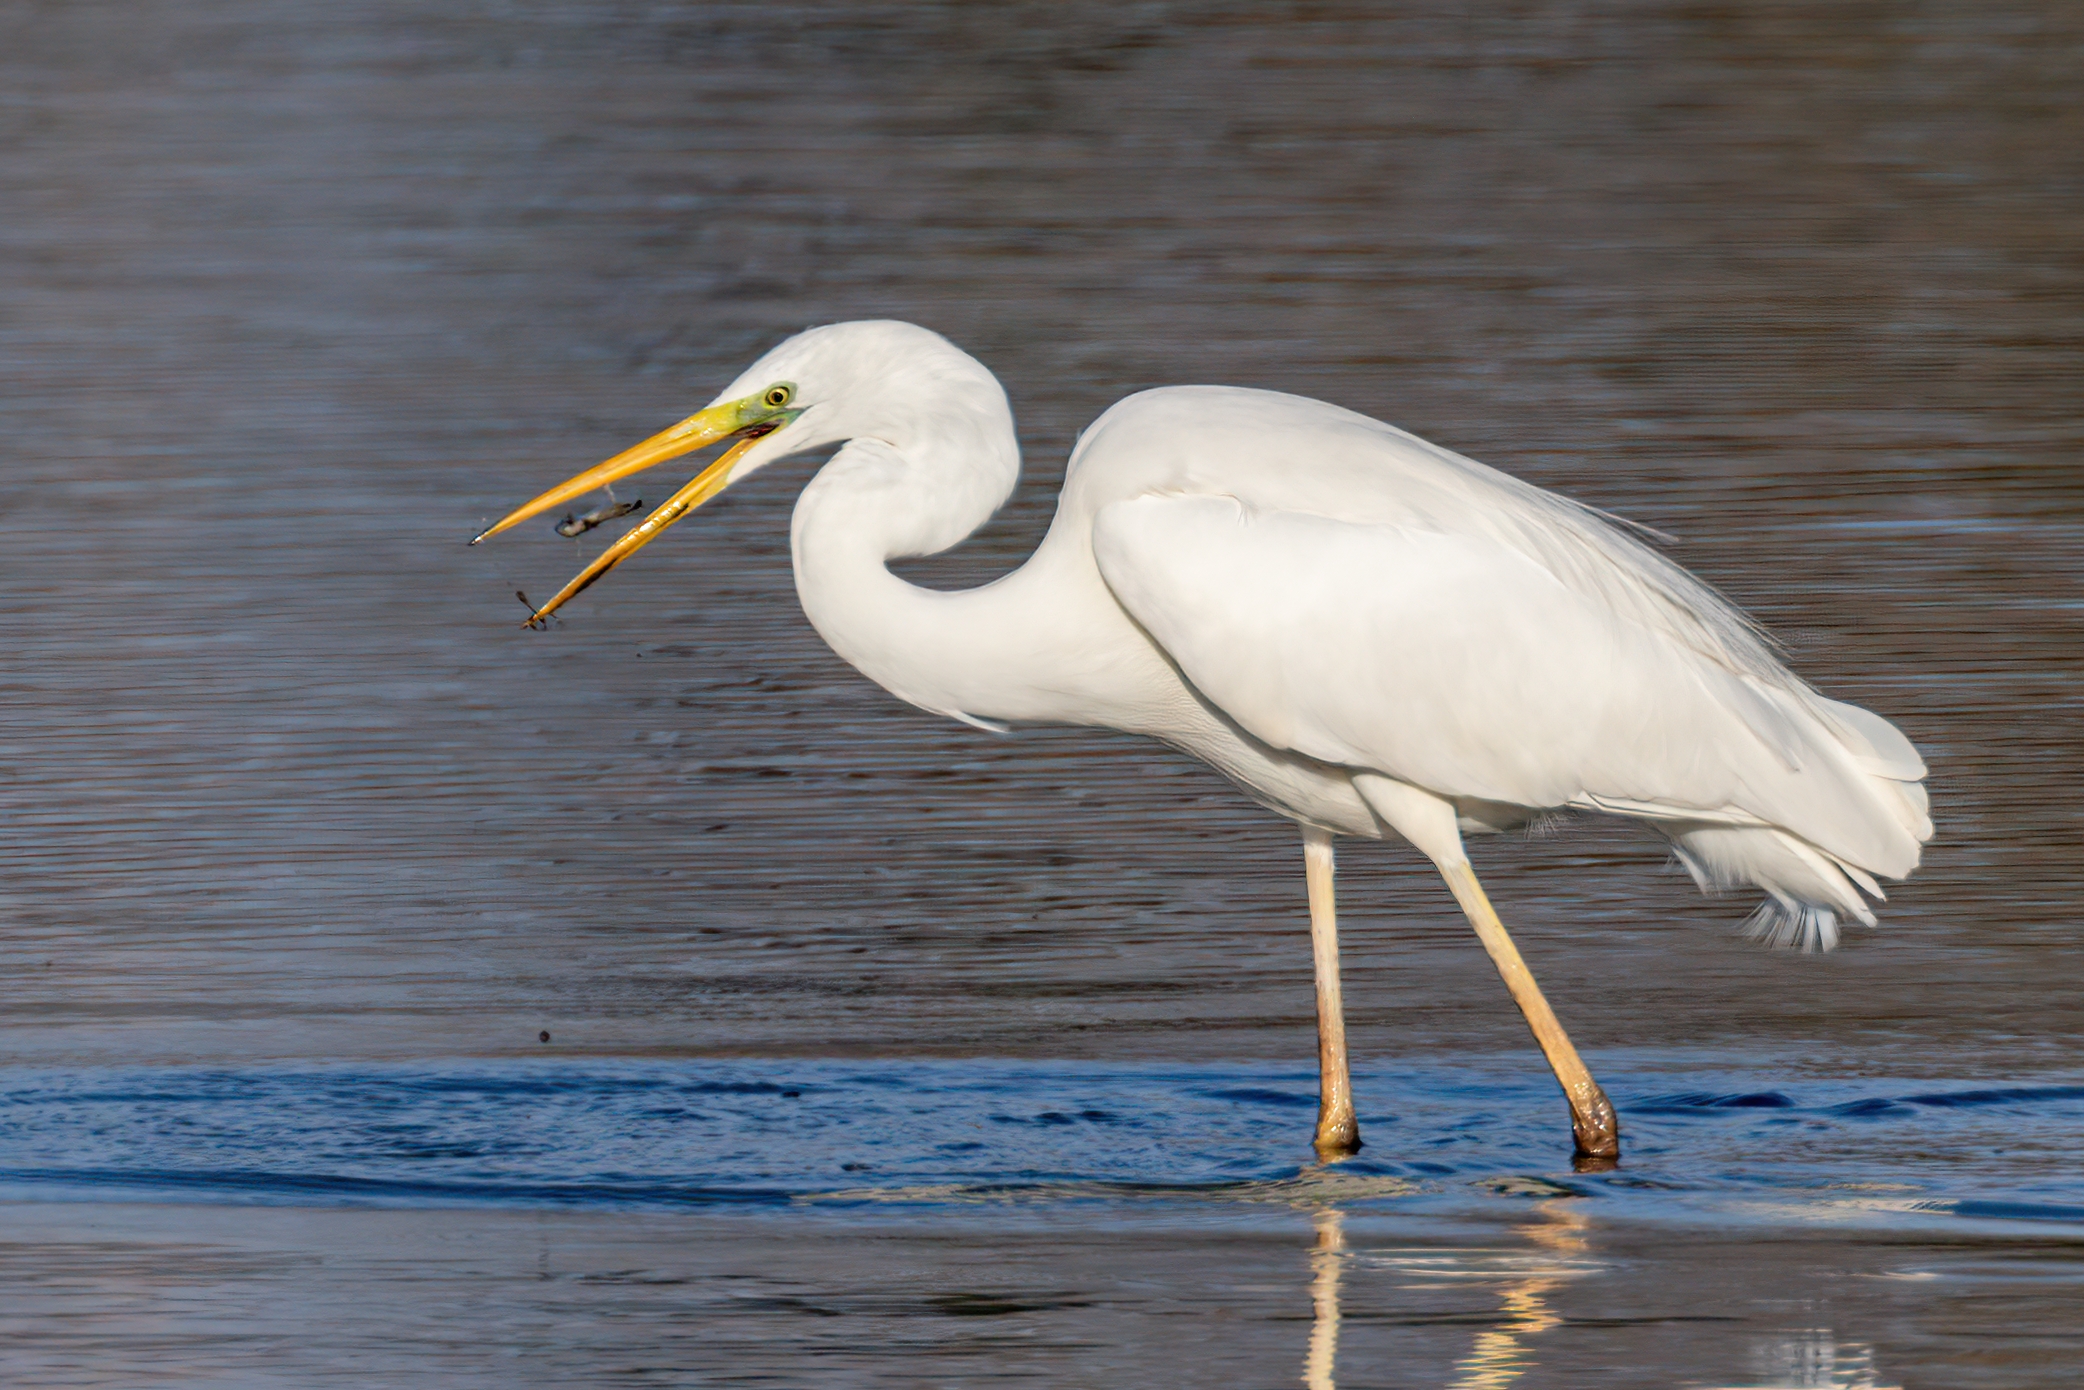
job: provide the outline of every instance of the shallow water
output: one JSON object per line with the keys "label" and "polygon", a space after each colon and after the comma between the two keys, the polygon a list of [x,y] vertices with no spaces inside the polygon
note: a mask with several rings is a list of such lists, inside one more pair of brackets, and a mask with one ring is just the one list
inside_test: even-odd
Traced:
{"label": "shallow water", "polygon": [[[2077,777],[2084,741],[2084,483],[2074,391],[2084,330],[2077,16],[2061,5],[1778,8],[1519,6],[1490,15],[1374,7],[227,3],[22,6],[0,16],[0,475],[12,641],[0,679],[1,1362],[12,1382],[1114,1384],[2018,1386],[2075,1383],[2084,1282]],[[1641,835],[1589,822],[1475,848],[1479,870],[1628,1127],[1619,1171],[1573,1173],[1553,1085],[1447,896],[1404,851],[1341,847],[1348,1000],[1368,1150],[1328,1174],[1307,1170],[1311,991],[1295,836],[1197,766],[1129,739],[1067,730],[998,738],[901,708],[829,655],[796,611],[785,544],[798,467],[748,483],[531,635],[512,592],[548,593],[601,544],[532,526],[471,551],[461,541],[515,502],[681,415],[801,324],[888,313],[942,329],[1002,374],[1021,418],[1030,474],[1001,520],[917,577],[963,584],[1010,567],[1040,533],[1074,431],[1129,389],[1191,379],[1296,389],[1365,411],[1678,536],[1672,552],[1768,622],[1803,675],[1898,722],[1928,755],[1939,839],[1872,932],[1821,960],[1758,952],[1733,936],[1746,904],[1702,900]]]}
{"label": "shallow water", "polygon": [[[21,1197],[378,1202],[686,1208],[828,1204],[1157,1200],[1338,1202],[1397,1197],[1397,1211],[1449,1210],[1479,1195],[1599,1198],[1612,1220],[1859,1220],[1884,1227],[1929,1216],[2047,1222],[2067,1236],[2084,1220],[2084,1191],[2066,1149],[2084,1115],[2084,1075],[2027,1086],[1872,1081],[1771,1088],[1777,1073],[1729,1075],[1710,1057],[1663,1052],[1646,1075],[1615,1059],[1604,1076],[1630,1121],[1626,1165],[1556,1175],[1553,1084],[1502,1058],[1359,1073],[1356,1092],[1374,1123],[1363,1155],[1328,1167],[1296,1168],[1296,1134],[1316,1109],[1314,1074],[1259,1066],[883,1061],[522,1062],[402,1066],[248,1066],[235,1069],[74,1069],[16,1075],[0,1098],[8,1125],[0,1180]],[[1880,1182],[1869,1156],[1878,1147],[1900,1154]]]}
{"label": "shallow water", "polygon": [[906,1060],[531,1061],[18,1071],[1,1094],[0,1188],[14,1200],[0,1254],[26,1384],[84,1361],[111,1375],[170,1365],[210,1383],[406,1378],[541,1383],[983,1381],[1501,1385],[1525,1373],[1557,1383],[1867,1386],[1907,1383],[2015,1385],[2075,1364],[2084,1192],[2072,1155],[2084,1114],[2084,1074],[2032,1086],[1812,1082],[1771,1089],[1780,1072],[1735,1074],[1711,1056],[1670,1051],[1605,1067],[1631,1146],[1620,1169],[1573,1172],[1557,1163],[1553,1084],[1508,1059],[1440,1060],[1355,1077],[1372,1142],[1354,1160],[1298,1167],[1297,1141],[1314,1110],[1314,1076],[1297,1067]]}

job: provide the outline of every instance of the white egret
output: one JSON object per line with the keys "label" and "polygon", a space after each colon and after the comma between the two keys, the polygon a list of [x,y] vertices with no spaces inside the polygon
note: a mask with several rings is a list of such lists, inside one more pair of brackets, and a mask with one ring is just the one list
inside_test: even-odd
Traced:
{"label": "white egret", "polygon": [[1463,849],[1463,834],[1517,828],[1548,809],[1575,808],[1632,817],[1660,831],[1703,889],[1752,885],[1766,893],[1752,927],[1776,944],[1829,949],[1844,918],[1871,924],[1878,879],[1907,876],[1931,832],[1920,756],[1883,718],[1820,696],[1783,666],[1749,622],[1718,595],[1594,511],[1376,421],[1319,401],[1259,390],[1198,386],[1143,391],[1111,407],[1078,441],[1048,535],[1020,569],[969,592],[925,590],[890,573],[887,561],[945,551],[985,523],[1014,489],[1020,458],[1008,399],[990,371],[936,333],[882,320],[813,328],[775,347],[702,411],[521,506],[477,539],[670,459],[731,438],[736,444],[600,556],[531,618],[537,622],[706,500],[781,457],[840,444],[795,505],[791,546],[801,605],[829,646],[884,689],[921,708],[993,730],[1028,723],[1110,727],[1156,738],[1200,758],[1302,829],[1316,973],[1321,1093],[1315,1147],[1329,1158],[1359,1147],[1344,1040],[1333,891],[1333,836],[1401,835],[1435,863],[1517,1002],[1566,1093],[1581,1154],[1616,1155],[1618,1122],[1486,898]]}

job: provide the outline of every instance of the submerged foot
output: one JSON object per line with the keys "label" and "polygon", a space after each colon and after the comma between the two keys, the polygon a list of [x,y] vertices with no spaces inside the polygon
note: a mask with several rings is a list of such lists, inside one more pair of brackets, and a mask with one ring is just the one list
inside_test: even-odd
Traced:
{"label": "submerged foot", "polygon": [[1571,1096],[1572,1124],[1576,1153],[1579,1158],[1611,1161],[1619,1159],[1620,1151],[1618,1117],[1606,1094],[1596,1083],[1590,1083],[1584,1094]]}
{"label": "submerged foot", "polygon": [[1320,1118],[1313,1141],[1313,1146],[1321,1161],[1331,1162],[1351,1156],[1362,1147],[1357,1122],[1350,1114],[1330,1121]]}

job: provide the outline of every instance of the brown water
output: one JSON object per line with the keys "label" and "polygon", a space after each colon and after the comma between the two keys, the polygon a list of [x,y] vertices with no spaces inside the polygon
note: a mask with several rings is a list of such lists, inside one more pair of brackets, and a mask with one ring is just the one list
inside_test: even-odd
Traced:
{"label": "brown water", "polygon": [[[105,4],[76,0],[0,11],[0,474],[13,647],[0,676],[0,1197],[0,1364],[14,1383],[1143,1384],[2069,1386],[2084,1363],[2079,770],[2084,770],[2084,432],[2076,408],[2084,303],[2080,16],[2063,4],[1421,8],[1324,5]],[[919,578],[964,583],[1010,568],[1041,533],[1074,432],[1128,390],[1182,380],[1269,386],[1332,399],[1679,536],[1672,553],[1763,618],[1819,687],[1893,718],[1928,755],[1938,840],[1872,932],[1822,960],[1759,952],[1733,937],[1744,904],[1700,900],[1640,834],[1590,823],[1476,850],[1495,899],[1636,1137],[1619,1175],[1571,1175],[1551,1083],[1449,898],[1407,851],[1356,844],[1342,854],[1348,995],[1369,1150],[1343,1174],[1304,1173],[1313,1038],[1299,852],[1292,829],[1167,751],[1088,731],[988,736],[901,707],[827,653],[795,608],[785,538],[799,468],[762,474],[531,635],[513,590],[542,597],[599,547],[533,526],[472,551],[461,542],[508,506],[702,404],[762,348],[808,323],[876,315],[937,327],[1000,373],[1022,421],[1030,474],[1006,515]]]}

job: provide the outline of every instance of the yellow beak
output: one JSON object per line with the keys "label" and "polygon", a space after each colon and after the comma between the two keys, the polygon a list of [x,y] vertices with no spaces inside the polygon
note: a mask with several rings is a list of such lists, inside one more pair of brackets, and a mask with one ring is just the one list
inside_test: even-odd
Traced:
{"label": "yellow beak", "polygon": [[627,477],[737,434],[750,435],[721,456],[601,554],[532,615],[525,626],[538,627],[543,619],[680,519],[728,487],[736,462],[758,439],[792,418],[794,413],[769,409],[756,398],[712,406],[553,488],[516,509],[471,540],[474,545],[543,512]]}

